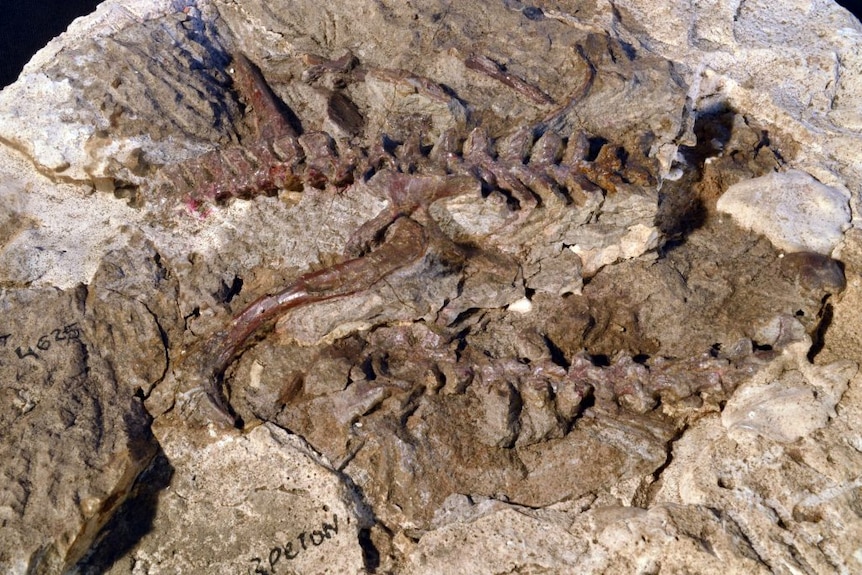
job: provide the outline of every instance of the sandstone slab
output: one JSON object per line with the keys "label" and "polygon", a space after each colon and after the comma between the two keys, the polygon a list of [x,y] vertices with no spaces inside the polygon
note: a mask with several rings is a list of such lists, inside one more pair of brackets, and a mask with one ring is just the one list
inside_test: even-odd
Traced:
{"label": "sandstone slab", "polygon": [[178,0],[108,1],[44,49],[0,96],[0,384],[4,397],[2,566],[23,572],[148,573],[219,571],[286,573],[367,572],[852,572],[858,569],[859,363],[859,132],[860,24],[833,3],[800,0],[778,9],[763,1],[564,3],[353,2]]}
{"label": "sandstone slab", "polygon": [[158,496],[158,506],[150,520],[153,532],[110,569],[107,573],[195,573],[201,571],[251,573],[361,573],[363,569],[363,552],[359,544],[359,533],[367,521],[353,496],[334,471],[299,438],[269,424],[264,424],[246,433],[208,437],[180,436],[172,430],[156,430],[171,468],[170,488]]}

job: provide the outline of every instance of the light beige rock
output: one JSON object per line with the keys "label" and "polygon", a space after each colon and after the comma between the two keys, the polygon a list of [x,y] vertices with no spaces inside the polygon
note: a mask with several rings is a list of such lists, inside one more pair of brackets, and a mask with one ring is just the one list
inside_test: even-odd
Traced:
{"label": "light beige rock", "polygon": [[[128,87],[122,84],[145,82],[158,67],[149,68],[143,60],[132,74],[120,67],[115,70],[115,85],[110,88],[79,80],[69,68],[86,66],[89,62],[98,61],[100,49],[125,49],[116,40],[133,30],[153,25],[169,28],[164,21],[165,16],[178,11],[169,0],[148,0],[144,2],[124,1],[104,3],[89,17],[77,19],[60,39],[56,39],[38,53],[22,72],[20,81],[0,91],[0,136],[10,146],[21,151],[29,157],[40,171],[59,175],[60,181],[87,182],[112,176],[110,168],[119,159],[150,151],[158,155],[160,146],[171,148],[173,143],[160,142],[148,134],[141,133],[105,139],[101,134],[112,125],[110,115],[122,107],[122,98],[114,100],[107,94],[112,91],[114,97]],[[193,132],[217,134],[213,115],[202,109],[196,126],[184,125]],[[80,99],[81,92],[93,88],[100,90],[110,103],[103,106],[92,100],[86,103]],[[185,147],[198,153],[207,147],[200,142],[178,141],[173,153],[181,153]],[[187,86],[175,84],[169,88],[179,95]],[[53,66],[59,62],[69,62],[65,71]],[[18,120],[23,117],[31,118],[26,123]],[[135,57],[133,47],[128,56]]]}
{"label": "light beige rock", "polygon": [[152,532],[140,541],[110,573],[175,574],[207,572],[290,572],[308,574],[350,574],[363,572],[363,559],[357,535],[367,519],[358,511],[356,499],[335,472],[299,438],[269,424],[263,424],[246,433],[182,435],[172,428],[157,429],[158,438],[173,469],[170,488],[160,495],[157,510],[152,520]]}
{"label": "light beige rock", "polygon": [[770,438],[752,434],[734,439],[722,425],[719,417],[704,418],[688,430],[673,448],[674,459],[664,473],[654,501],[689,506],[702,506],[720,511],[728,525],[744,534],[761,562],[770,566],[771,570],[791,571],[807,569],[815,573],[852,573],[860,569],[859,551],[862,540],[862,528],[848,505],[860,484],[858,475],[860,434],[856,428],[859,415],[860,379],[856,377],[852,380],[835,417],[824,427],[789,444],[779,443]]}
{"label": "light beige rock", "polygon": [[758,562],[739,531],[729,529],[707,508],[696,506],[658,505],[650,509],[580,502],[567,511],[564,504],[554,509],[538,510],[520,508],[495,501],[483,501],[472,505],[461,503],[438,528],[420,538],[410,551],[410,566],[406,572],[413,574],[488,574],[504,572],[555,573],[559,574],[645,572],[657,569],[704,574],[739,573],[765,573],[770,572]]}
{"label": "light beige rock", "polygon": [[128,239],[119,229],[125,224],[133,224],[140,218],[138,213],[121,203],[92,195],[89,191],[69,184],[57,184],[37,173],[33,173],[32,167],[18,154],[5,147],[0,147],[0,223],[3,229],[0,233],[0,244],[3,248],[0,258],[0,281],[7,285],[31,285],[54,286],[65,289],[90,281],[105,253],[123,245]]}
{"label": "light beige rock", "polygon": [[741,226],[766,236],[779,249],[791,252],[798,251],[811,251],[829,255],[842,237],[843,232],[849,227],[851,216],[848,193],[819,183],[807,173],[796,170],[772,174],[734,184],[719,199],[716,206],[719,211],[728,214]]}
{"label": "light beige rock", "polygon": [[[837,415],[835,409],[847,389],[848,383],[858,370],[856,363],[846,360],[824,365],[810,365],[806,356],[809,345],[803,343],[789,346],[775,368],[765,370],[756,378],[742,385],[727,404],[722,414],[722,423],[728,430],[730,437],[737,439],[746,433],[757,434],[781,443],[791,443],[824,427]],[[772,374],[783,364],[784,369],[776,378]]]}
{"label": "light beige rock", "polygon": [[497,502],[477,505],[479,512],[473,511],[473,516],[438,528],[422,537],[409,557],[409,568],[404,572],[412,574],[487,574],[528,570],[533,573],[573,573],[584,552],[586,543],[567,531],[565,521],[549,521],[532,517],[528,510],[519,509]]}
{"label": "light beige rock", "polygon": [[[726,102],[750,118],[761,120],[771,125],[776,133],[789,133],[802,145],[795,167],[808,172],[826,185],[858,189],[862,183],[862,170],[856,160],[862,117],[854,88],[862,75],[862,57],[857,47],[862,38],[862,24],[844,9],[831,2],[800,0],[785,5],[785,11],[775,11],[772,4],[758,0],[744,3],[716,0],[686,6],[688,18],[667,18],[665,10],[656,10],[652,0],[625,0],[616,4],[623,26],[632,41],[642,41],[652,50],[688,68],[690,93],[696,109],[708,109],[710,105]],[[592,18],[593,25],[607,30],[608,22],[598,14]],[[832,162],[823,162],[826,157],[834,158]]]}
{"label": "light beige rock", "polygon": [[[862,536],[857,516],[862,461],[859,302],[858,212],[862,186],[861,25],[830,1],[798,0],[779,7],[761,0],[562,2],[378,2],[108,0],[35,57],[16,84],[0,92],[0,302],[28,300],[28,312],[9,304],[0,323],[0,386],[14,438],[0,441],[1,566],[12,572],[61,573],[83,556],[80,571],[134,574],[219,572],[326,573],[464,573],[759,572],[852,573],[859,570]],[[331,269],[361,227],[393,204],[388,191],[369,184],[371,172],[388,170],[439,177],[450,171],[473,176],[471,192],[404,213],[422,225],[431,246],[421,259],[355,295],[300,308],[248,342],[216,383],[246,429],[195,428],[200,380],[178,381],[205,343],[249,303],[314,269]],[[308,133],[326,130],[340,153],[369,161],[351,182],[219,201],[207,197],[205,153],[225,154],[243,178],[242,153],[264,112],[230,87],[237,52],[245,53]],[[40,341],[55,311],[83,308],[88,322],[86,348],[21,370],[8,333]],[[528,193],[475,179],[496,162],[498,183],[516,175],[532,182]],[[580,168],[563,187],[527,167],[559,170],[565,155]],[[130,448],[130,425],[150,426],[138,407],[150,408],[156,436]],[[484,129],[490,139],[484,167],[465,163]],[[783,256],[778,251],[809,250],[842,258],[843,266],[813,253]],[[746,231],[715,212],[716,200]],[[76,304],[54,305],[74,291]]]}

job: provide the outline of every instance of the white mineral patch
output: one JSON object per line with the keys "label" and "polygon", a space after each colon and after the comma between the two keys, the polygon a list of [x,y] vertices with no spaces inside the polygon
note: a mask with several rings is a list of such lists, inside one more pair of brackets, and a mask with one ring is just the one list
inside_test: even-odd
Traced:
{"label": "white mineral patch", "polygon": [[830,254],[849,225],[851,217],[848,195],[839,189],[822,184],[806,173],[796,170],[790,170],[783,173],[774,173],[732,185],[718,200],[716,209],[729,215],[742,227],[764,235],[778,248],[789,252],[806,251]]}
{"label": "white mineral patch", "polygon": [[526,297],[518,300],[510,304],[507,309],[510,311],[523,314],[527,313],[531,311],[533,306],[530,300]]}

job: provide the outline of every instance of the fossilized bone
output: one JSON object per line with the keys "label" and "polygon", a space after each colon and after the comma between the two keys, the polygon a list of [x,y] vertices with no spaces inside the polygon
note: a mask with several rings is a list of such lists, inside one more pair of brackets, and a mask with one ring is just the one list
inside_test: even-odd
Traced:
{"label": "fossilized bone", "polygon": [[[580,203],[588,193],[614,193],[617,186],[632,180],[648,184],[651,177],[648,170],[634,163],[626,164],[624,151],[604,144],[594,160],[588,161],[589,141],[580,131],[565,139],[550,128],[553,118],[536,125],[521,127],[494,142],[482,128],[474,128],[462,142],[457,132],[446,131],[423,160],[435,164],[435,174],[406,173],[416,166],[404,157],[423,155],[418,142],[404,142],[394,155],[381,150],[365,156],[354,150],[339,150],[333,138],[323,132],[299,133],[286,116],[284,107],[269,87],[259,70],[241,53],[234,58],[234,83],[252,113],[253,136],[239,145],[211,151],[188,163],[165,168],[151,194],[180,193],[189,209],[204,218],[211,206],[234,199],[274,193],[282,189],[298,191],[305,186],[339,189],[363,177],[390,201],[386,209],[355,232],[346,251],[349,259],[325,269],[300,276],[282,290],[255,300],[232,319],[228,326],[190,348],[174,373],[184,379],[186,389],[202,388],[224,423],[234,424],[233,414],[221,391],[223,373],[253,334],[291,309],[364,291],[391,273],[420,259],[433,241],[449,243],[426,209],[438,199],[472,193],[502,194],[513,212],[512,227],[522,223],[536,207],[553,202]],[[356,67],[356,59],[349,53],[336,61],[308,56],[308,79],[330,72],[350,75],[355,80],[372,73],[395,82],[406,82],[438,99],[454,99],[447,90],[426,78],[398,70],[369,70]],[[507,74],[486,57],[469,57],[466,66],[486,74],[547,105],[551,99],[522,80]],[[590,66],[584,85],[575,97],[581,98],[593,80]]]}

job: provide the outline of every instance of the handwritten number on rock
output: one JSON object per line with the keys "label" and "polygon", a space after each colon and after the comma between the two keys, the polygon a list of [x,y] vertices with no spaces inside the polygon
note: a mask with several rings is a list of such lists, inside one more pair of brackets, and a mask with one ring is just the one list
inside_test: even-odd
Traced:
{"label": "handwritten number on rock", "polygon": [[[75,341],[80,341],[81,332],[77,322],[73,322],[62,327],[51,330],[50,334],[45,334],[39,337],[35,345],[36,349],[43,352],[49,350],[52,346],[54,342],[66,341],[68,343]],[[27,346],[25,350],[24,346],[20,346],[15,349],[16,356],[20,359],[31,357],[38,360],[40,356],[33,348],[33,346]],[[14,334],[7,334],[0,337],[0,341],[5,347],[6,341]]]}

